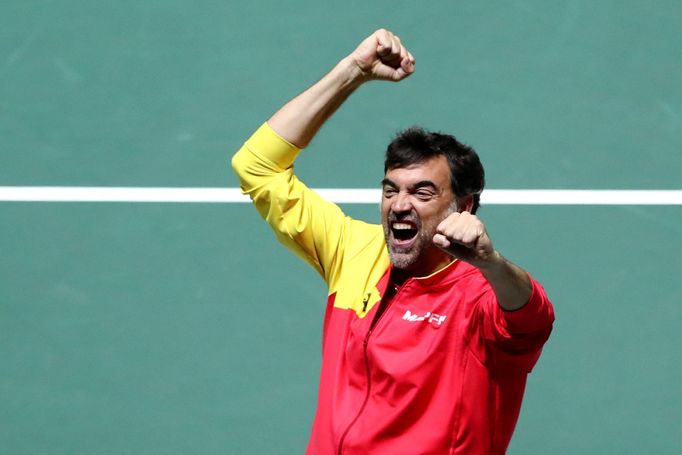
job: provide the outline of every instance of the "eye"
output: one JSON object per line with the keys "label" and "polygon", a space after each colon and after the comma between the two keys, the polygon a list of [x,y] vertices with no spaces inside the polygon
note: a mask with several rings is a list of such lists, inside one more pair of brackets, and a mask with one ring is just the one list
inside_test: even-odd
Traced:
{"label": "eye", "polygon": [[431,199],[434,195],[434,193],[430,191],[426,190],[419,190],[415,192],[416,197],[421,200],[426,201]]}
{"label": "eye", "polygon": [[396,194],[397,192],[395,188],[388,187],[384,187],[383,190],[383,195],[385,198],[389,198]]}

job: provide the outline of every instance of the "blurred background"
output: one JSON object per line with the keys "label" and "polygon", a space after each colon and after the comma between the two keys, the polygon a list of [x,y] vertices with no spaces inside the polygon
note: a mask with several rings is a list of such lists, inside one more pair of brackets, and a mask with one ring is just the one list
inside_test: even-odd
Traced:
{"label": "blurred background", "polygon": [[[238,187],[228,160],[245,139],[282,104],[318,79],[372,31],[382,26],[396,32],[417,58],[417,73],[401,84],[375,83],[362,87],[323,129],[297,163],[297,172],[310,187],[379,188],[384,148],[395,131],[414,124],[451,133],[477,149],[486,167],[489,189],[681,189],[682,161],[682,49],[679,30],[682,8],[680,1],[434,1],[256,2],[167,0],[163,1],[5,0],[0,7],[0,186]],[[249,204],[177,204],[0,202],[0,454],[291,454],[304,452],[315,406],[325,288],[318,276],[280,246]],[[510,454],[679,453],[682,415],[681,362],[681,205],[484,206],[480,212],[498,249],[539,278],[556,306],[555,331],[530,379]],[[350,215],[378,223],[378,204],[342,205]]]}

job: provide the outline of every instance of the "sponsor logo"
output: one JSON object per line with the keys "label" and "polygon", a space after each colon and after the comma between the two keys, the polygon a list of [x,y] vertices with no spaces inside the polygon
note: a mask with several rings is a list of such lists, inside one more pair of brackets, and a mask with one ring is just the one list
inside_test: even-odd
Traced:
{"label": "sponsor logo", "polygon": [[445,320],[447,316],[428,312],[422,315],[417,314],[407,310],[403,316],[402,319],[409,322],[426,322],[436,326],[440,326]]}

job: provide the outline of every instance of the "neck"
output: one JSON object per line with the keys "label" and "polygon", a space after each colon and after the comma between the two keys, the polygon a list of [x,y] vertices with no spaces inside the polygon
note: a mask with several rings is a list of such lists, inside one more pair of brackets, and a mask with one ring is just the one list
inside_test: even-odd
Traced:
{"label": "neck", "polygon": [[399,285],[410,278],[423,278],[434,274],[446,267],[456,260],[455,258],[448,254],[442,252],[442,254],[434,255],[432,260],[425,264],[416,264],[412,267],[405,269],[401,269],[394,267],[391,274],[391,281]]}

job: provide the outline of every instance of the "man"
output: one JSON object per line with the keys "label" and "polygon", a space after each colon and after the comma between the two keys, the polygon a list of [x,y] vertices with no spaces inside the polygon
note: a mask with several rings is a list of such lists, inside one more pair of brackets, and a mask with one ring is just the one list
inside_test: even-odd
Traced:
{"label": "man", "polygon": [[388,147],[381,205],[382,227],[347,218],[341,210],[304,186],[293,174],[293,162],[301,148],[306,146],[321,126],[357,87],[373,79],[400,81],[415,72],[415,60],[397,37],[387,30],[377,30],[318,82],[284,106],[246,142],[231,161],[243,188],[282,243],[306,260],[323,276],[330,290],[323,328],[322,364],[317,409],[306,453],[315,455],[338,454],[500,454],[506,451],[520,408],[526,379],[550,333],[553,320],[553,309],[540,285],[496,251],[475,212],[483,182],[483,169],[474,151],[449,136],[412,129],[397,137]]}

